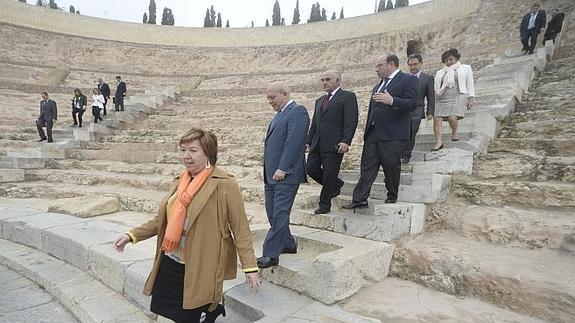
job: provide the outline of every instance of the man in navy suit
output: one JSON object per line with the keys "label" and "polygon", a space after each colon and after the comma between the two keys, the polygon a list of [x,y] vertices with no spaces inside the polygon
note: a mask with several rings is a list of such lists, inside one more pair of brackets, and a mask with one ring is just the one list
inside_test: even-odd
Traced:
{"label": "man in navy suit", "polygon": [[127,90],[126,83],[122,81],[120,76],[116,76],[117,87],[116,90],[114,99],[115,111],[124,111],[124,99],[126,95]]}
{"label": "man in navy suit", "polygon": [[283,253],[297,253],[297,245],[289,229],[289,217],[300,183],[306,182],[305,165],[305,153],[306,137],[310,121],[307,109],[291,100],[289,88],[283,83],[272,83],[265,92],[269,103],[277,113],[268,127],[265,140],[264,157],[265,207],[271,228],[269,229],[263,244],[263,256],[258,259],[258,267],[263,268],[275,266],[279,263],[279,256]]}
{"label": "man in navy suit", "polygon": [[348,152],[350,146],[357,127],[358,119],[358,105],[355,93],[340,88],[341,78],[341,73],[331,70],[323,74],[321,80],[326,93],[316,100],[314,113],[310,129],[308,133],[307,144],[309,151],[307,163],[307,175],[323,186],[320,195],[319,208],[314,211],[315,214],[325,214],[331,212],[331,199],[339,195],[344,182],[338,177],[343,155]]}
{"label": "man in navy suit", "polygon": [[523,54],[533,54],[537,43],[537,36],[545,26],[546,22],[546,14],[544,10],[540,10],[540,5],[536,3],[530,8],[530,12],[524,16],[521,22],[520,26],[520,30],[521,40],[523,47]]}
{"label": "man in navy suit", "polygon": [[377,176],[380,166],[383,167],[387,197],[384,203],[396,203],[398,195],[401,167],[401,153],[411,136],[411,113],[418,108],[419,79],[414,75],[403,73],[399,70],[399,59],[395,54],[381,56],[376,62],[376,71],[381,80],[373,89],[364,136],[364,143],[361,162],[360,178],[353,192],[353,201],[343,207],[346,209],[365,208],[369,206],[367,201],[372,186]]}

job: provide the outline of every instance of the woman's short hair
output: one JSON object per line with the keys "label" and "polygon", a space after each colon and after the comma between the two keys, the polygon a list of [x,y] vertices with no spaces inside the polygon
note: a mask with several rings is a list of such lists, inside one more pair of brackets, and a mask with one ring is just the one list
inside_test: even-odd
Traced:
{"label": "woman's short hair", "polygon": [[94,88],[93,91],[94,92],[98,95],[102,94],[101,93],[101,92],[98,88]]}
{"label": "woman's short hair", "polygon": [[217,138],[212,132],[198,128],[191,128],[180,138],[179,145],[181,146],[182,144],[189,143],[195,140],[198,140],[202,149],[212,165],[216,165],[218,149]]}
{"label": "woman's short hair", "polygon": [[79,95],[83,95],[80,89],[79,90],[78,88],[74,90],[74,93],[78,93]]}
{"label": "woman's short hair", "polygon": [[451,56],[455,57],[458,61],[459,60],[461,56],[457,49],[453,48],[447,50],[442,54],[441,59],[442,63],[446,63],[448,58]]}

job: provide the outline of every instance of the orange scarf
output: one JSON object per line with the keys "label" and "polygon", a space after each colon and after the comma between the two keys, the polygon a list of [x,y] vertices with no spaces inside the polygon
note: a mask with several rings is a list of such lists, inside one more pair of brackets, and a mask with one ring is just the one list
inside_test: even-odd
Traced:
{"label": "orange scarf", "polygon": [[162,250],[170,252],[177,249],[181,238],[187,212],[187,208],[196,194],[202,187],[213,171],[213,167],[203,169],[193,180],[187,170],[183,171],[181,175],[176,194],[176,198],[173,204],[161,248]]}

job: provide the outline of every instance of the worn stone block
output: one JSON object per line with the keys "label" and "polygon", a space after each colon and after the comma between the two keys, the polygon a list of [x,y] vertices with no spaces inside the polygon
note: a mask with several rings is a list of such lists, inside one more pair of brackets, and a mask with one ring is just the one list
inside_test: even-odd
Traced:
{"label": "worn stone block", "polygon": [[121,208],[120,200],[116,197],[101,197],[83,196],[81,197],[77,197],[58,200],[50,205],[48,209],[49,212],[68,214],[83,218],[96,216],[118,212]]}
{"label": "worn stone block", "polygon": [[0,183],[15,182],[20,182],[25,180],[25,175],[24,170],[20,169],[0,169]]}

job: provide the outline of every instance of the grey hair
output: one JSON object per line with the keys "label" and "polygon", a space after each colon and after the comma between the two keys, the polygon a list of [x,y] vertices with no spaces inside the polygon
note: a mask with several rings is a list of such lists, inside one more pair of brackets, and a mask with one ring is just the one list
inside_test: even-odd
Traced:
{"label": "grey hair", "polygon": [[329,74],[334,76],[336,80],[341,81],[342,79],[342,73],[337,70],[328,70],[324,72],[324,76],[325,75]]}
{"label": "grey hair", "polygon": [[281,81],[279,82],[275,82],[271,83],[268,87],[268,91],[271,90],[276,90],[280,92],[284,93],[288,95],[291,93],[290,89],[286,83]]}

